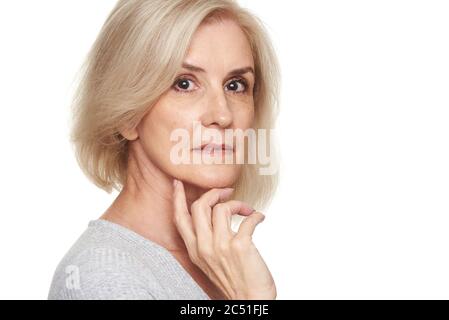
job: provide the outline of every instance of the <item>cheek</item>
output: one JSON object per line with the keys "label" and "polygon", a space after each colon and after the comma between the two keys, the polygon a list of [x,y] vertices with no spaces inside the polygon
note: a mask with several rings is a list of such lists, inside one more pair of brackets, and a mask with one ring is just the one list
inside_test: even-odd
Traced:
{"label": "cheek", "polygon": [[[142,143],[151,159],[159,164],[161,168],[168,169],[173,169],[171,165],[170,156],[173,147],[179,144],[179,135],[176,130],[181,129],[185,130],[190,137],[193,121],[197,120],[198,116],[195,112],[195,108],[189,107],[176,101],[167,101],[162,104],[158,104],[148,115],[144,122],[140,134]],[[174,141],[170,140],[173,135]]]}
{"label": "cheek", "polygon": [[246,106],[240,106],[234,109],[234,116],[233,114],[234,122],[234,127],[236,128],[243,129],[247,129],[253,127],[254,122],[255,118],[255,111],[253,105],[248,105]]}
{"label": "cheek", "polygon": [[194,120],[198,119],[198,115],[194,112],[194,108],[188,108],[184,105],[179,105],[179,102],[173,101],[172,103],[166,102],[163,104],[155,106],[156,108],[149,116],[149,118],[145,126],[146,127],[145,132],[151,132],[164,141],[170,141],[170,134],[177,129],[185,129],[189,131]]}

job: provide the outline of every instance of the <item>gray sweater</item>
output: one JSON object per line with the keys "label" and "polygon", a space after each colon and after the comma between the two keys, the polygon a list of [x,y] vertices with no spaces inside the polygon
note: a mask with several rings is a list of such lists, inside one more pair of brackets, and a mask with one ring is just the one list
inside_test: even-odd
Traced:
{"label": "gray sweater", "polygon": [[59,263],[54,274],[48,296],[49,300],[60,299],[136,299],[195,300],[210,300],[208,296],[170,252],[160,245],[118,224],[102,219],[89,221],[88,226]]}

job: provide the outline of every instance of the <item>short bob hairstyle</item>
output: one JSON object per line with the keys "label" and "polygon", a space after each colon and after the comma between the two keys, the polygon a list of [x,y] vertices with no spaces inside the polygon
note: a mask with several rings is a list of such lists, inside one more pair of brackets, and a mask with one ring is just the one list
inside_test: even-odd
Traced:
{"label": "short bob hairstyle", "polygon": [[[267,32],[261,21],[247,10],[240,7],[234,0],[119,0],[107,19],[86,57],[77,75],[79,76],[72,101],[72,117],[71,139],[77,160],[82,170],[93,183],[110,194],[113,189],[120,191],[126,181],[129,142],[120,133],[136,126],[144,115],[173,84],[185,58],[193,35],[198,27],[203,23],[211,23],[225,19],[233,19],[245,33],[252,49],[256,72],[256,83],[254,89],[255,117],[254,129],[273,129],[278,112],[279,85],[280,75],[278,62]],[[241,175],[234,185],[235,190],[234,197],[242,200],[259,210],[265,208],[271,200],[278,183],[279,167],[278,160],[275,160],[276,173],[272,175],[259,175],[259,164],[244,164]],[[276,154],[270,154],[271,160],[277,159]]]}

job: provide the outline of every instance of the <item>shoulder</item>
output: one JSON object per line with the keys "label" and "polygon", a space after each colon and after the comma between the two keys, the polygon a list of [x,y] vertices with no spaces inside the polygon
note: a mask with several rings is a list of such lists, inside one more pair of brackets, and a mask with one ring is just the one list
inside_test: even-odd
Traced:
{"label": "shoulder", "polygon": [[149,269],[146,267],[145,263],[138,258],[133,253],[123,249],[112,246],[100,245],[102,246],[89,246],[75,252],[69,251],[67,255],[62,259],[55,272],[48,297],[48,299],[156,299],[158,295],[163,295],[163,291]]}

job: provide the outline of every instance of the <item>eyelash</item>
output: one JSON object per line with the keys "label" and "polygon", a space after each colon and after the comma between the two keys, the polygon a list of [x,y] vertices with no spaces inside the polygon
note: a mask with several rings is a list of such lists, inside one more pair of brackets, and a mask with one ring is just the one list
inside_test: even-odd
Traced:
{"label": "eyelash", "polygon": [[[177,88],[177,85],[180,81],[185,80],[194,82],[196,81],[192,79],[185,76],[180,76],[182,77],[177,78],[174,83],[172,87],[175,91],[181,94],[187,94],[191,93],[191,91],[179,90],[181,89]],[[233,82],[234,81],[239,83],[243,85],[244,86],[244,90],[240,92],[238,92],[232,91],[232,94],[246,94],[248,91],[248,84],[246,80],[242,78],[234,78],[229,81],[229,82]]]}

